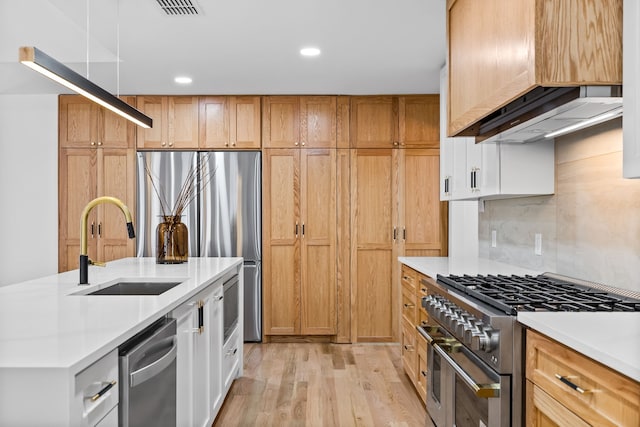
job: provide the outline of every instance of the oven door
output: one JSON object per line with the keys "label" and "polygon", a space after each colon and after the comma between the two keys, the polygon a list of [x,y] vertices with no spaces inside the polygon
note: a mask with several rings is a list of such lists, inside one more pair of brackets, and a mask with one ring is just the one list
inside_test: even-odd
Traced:
{"label": "oven door", "polygon": [[511,376],[498,374],[475,355],[466,347],[439,327],[427,327],[422,334],[427,335],[428,347],[427,412],[437,427],[504,427],[511,425]]}

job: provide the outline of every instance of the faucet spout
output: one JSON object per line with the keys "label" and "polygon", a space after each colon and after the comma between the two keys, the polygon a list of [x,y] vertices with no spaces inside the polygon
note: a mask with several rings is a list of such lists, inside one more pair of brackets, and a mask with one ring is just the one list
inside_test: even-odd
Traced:
{"label": "faucet spout", "polygon": [[135,233],[132,220],[132,216],[127,206],[118,198],[108,196],[104,196],[93,199],[85,207],[81,215],[81,236],[80,259],[79,270],[80,268],[80,285],[88,284],[88,267],[91,262],[88,257],[88,241],[87,243],[88,218],[89,214],[94,207],[102,203],[112,203],[119,207],[125,216],[128,236],[131,239],[135,238]]}

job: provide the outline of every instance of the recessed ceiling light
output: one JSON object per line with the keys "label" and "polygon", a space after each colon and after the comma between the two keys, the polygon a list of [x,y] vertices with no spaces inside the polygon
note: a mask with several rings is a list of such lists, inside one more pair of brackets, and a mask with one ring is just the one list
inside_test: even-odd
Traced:
{"label": "recessed ceiling light", "polygon": [[192,83],[192,78],[185,76],[177,76],[179,77],[175,77],[174,81],[179,84],[188,84]]}
{"label": "recessed ceiling light", "polygon": [[300,50],[300,54],[304,56],[316,56],[320,55],[321,52],[320,49],[313,47],[305,47],[307,48],[303,48]]}

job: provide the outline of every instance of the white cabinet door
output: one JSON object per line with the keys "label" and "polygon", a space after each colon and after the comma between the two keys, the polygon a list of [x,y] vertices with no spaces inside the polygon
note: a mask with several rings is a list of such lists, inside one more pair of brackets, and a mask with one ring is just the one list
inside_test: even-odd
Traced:
{"label": "white cabinet door", "polygon": [[177,384],[177,427],[193,426],[193,378],[194,374],[193,367],[194,350],[193,345],[194,332],[196,328],[196,317],[195,301],[189,301],[173,311],[173,316],[177,322],[177,376],[176,380]]}
{"label": "white cabinet door", "polygon": [[194,334],[193,350],[194,354],[193,397],[194,422],[193,425],[204,427],[210,425],[211,410],[210,403],[210,383],[211,379],[210,358],[210,347],[209,332],[212,303],[212,290],[208,289],[202,293],[198,294],[196,303],[197,313],[197,330]]}
{"label": "white cabinet door", "polygon": [[640,178],[640,127],[638,123],[640,119],[640,69],[640,53],[638,49],[640,45],[640,6],[638,0],[625,0],[623,4],[623,86],[623,106],[624,110],[623,117],[623,177],[628,178]]}
{"label": "white cabinet door", "polygon": [[222,368],[223,346],[223,290],[220,288],[212,293],[212,297],[209,324],[210,360],[210,403],[213,414],[216,414],[223,402],[223,379]]}

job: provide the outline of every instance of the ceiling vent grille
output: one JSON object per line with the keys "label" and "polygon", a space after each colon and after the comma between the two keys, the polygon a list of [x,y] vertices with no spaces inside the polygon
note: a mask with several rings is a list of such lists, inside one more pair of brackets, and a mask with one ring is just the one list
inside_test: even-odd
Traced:
{"label": "ceiling vent grille", "polygon": [[201,13],[195,1],[191,0],[157,0],[157,2],[161,8],[167,15],[172,16],[200,15]]}

